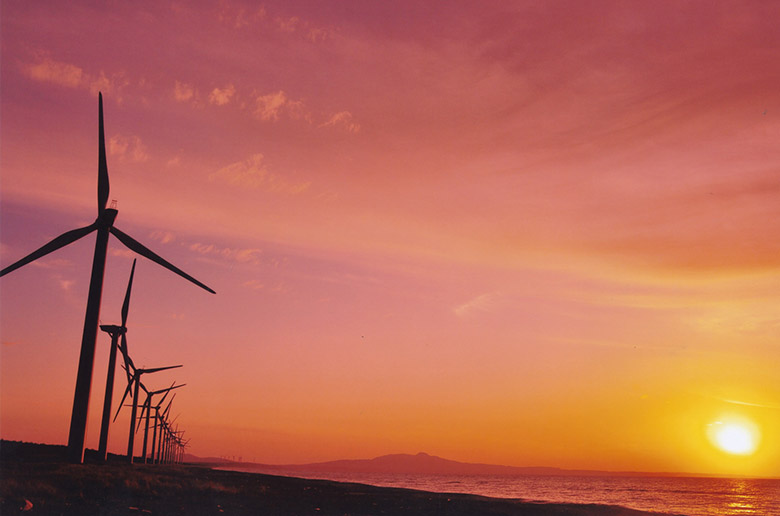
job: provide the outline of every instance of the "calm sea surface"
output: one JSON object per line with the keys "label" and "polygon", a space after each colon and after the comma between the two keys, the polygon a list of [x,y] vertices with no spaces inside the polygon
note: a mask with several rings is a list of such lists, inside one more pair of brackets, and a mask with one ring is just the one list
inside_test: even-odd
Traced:
{"label": "calm sea surface", "polygon": [[[278,475],[368,484],[377,486],[398,487],[445,493],[466,493],[505,498],[517,498],[537,501],[587,503],[618,505],[630,508],[691,516],[736,515],[780,516],[780,480],[774,479],[675,478],[661,477],[593,477],[559,476],[452,476],[385,474],[354,474],[290,471],[275,470],[266,472]],[[256,470],[233,468],[240,471],[263,472]]]}

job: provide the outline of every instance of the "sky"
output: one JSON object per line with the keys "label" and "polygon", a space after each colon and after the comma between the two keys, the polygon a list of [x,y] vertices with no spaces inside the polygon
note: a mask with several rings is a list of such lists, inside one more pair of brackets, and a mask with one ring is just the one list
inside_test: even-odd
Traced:
{"label": "sky", "polygon": [[[365,2],[271,1],[39,2],[3,1],[0,100],[0,264],[7,266],[56,236],[94,221],[97,180],[97,94],[103,92],[111,199],[118,201],[116,226],[217,291],[213,296],[144,258],[138,260],[128,320],[129,352],[138,367],[185,366],[143,378],[153,390],[182,382],[171,409],[195,454],[282,464],[424,452],[455,460],[523,466],[780,476],[780,88],[780,5],[770,2]],[[0,434],[3,439],[67,443],[94,234],[0,279]],[[117,324],[134,254],[111,237],[100,321]],[[96,448],[110,338],[99,334],[86,446]],[[736,422],[749,429],[757,449],[745,456],[725,453],[711,441],[713,429]],[[109,451],[125,451],[130,412],[124,408],[111,431]],[[119,375],[115,400],[125,387]]]}

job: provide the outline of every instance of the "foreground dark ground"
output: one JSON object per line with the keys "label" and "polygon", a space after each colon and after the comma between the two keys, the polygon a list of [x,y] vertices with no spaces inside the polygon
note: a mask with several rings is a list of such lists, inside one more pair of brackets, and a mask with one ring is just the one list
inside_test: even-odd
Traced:
{"label": "foreground dark ground", "polygon": [[64,461],[65,447],[2,441],[0,445],[0,514],[83,515],[137,515],[146,514],[169,515],[430,515],[576,515],[637,516],[649,513],[615,507],[588,505],[544,504],[488,498],[470,495],[430,493],[405,489],[381,488],[363,485],[214,470],[194,465],[171,466],[127,465],[116,456],[107,464],[94,464],[94,457],[88,453],[86,465],[71,465]]}

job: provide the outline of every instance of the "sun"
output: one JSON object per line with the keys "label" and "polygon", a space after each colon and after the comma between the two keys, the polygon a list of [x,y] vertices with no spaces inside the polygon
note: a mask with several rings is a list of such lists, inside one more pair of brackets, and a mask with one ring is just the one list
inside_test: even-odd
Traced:
{"label": "sun", "polygon": [[709,425],[709,429],[708,434],[711,441],[717,448],[726,453],[734,455],[751,455],[756,451],[760,439],[760,435],[756,426],[750,422],[738,421],[717,421]]}

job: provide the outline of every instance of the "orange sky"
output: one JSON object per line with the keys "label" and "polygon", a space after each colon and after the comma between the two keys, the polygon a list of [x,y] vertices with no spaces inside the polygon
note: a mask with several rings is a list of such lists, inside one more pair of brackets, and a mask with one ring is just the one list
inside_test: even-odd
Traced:
{"label": "orange sky", "polygon": [[[111,198],[118,200],[118,226],[219,292],[212,297],[145,259],[138,262],[128,325],[129,348],[137,366],[185,365],[147,380],[152,389],[183,381],[173,408],[198,455],[234,455],[261,462],[292,463],[423,451],[462,461],[619,470],[674,471],[780,476],[780,146],[780,33],[775,29],[780,7],[770,2],[541,3],[417,2],[144,2],[103,4],[8,1],[2,3],[0,259],[5,266],[63,232],[93,221],[97,178],[97,91],[104,92]],[[67,436],[94,237],[89,237],[0,279],[0,432],[3,438],[65,443]],[[748,457],[727,456],[707,441],[708,424],[735,417],[748,418],[762,431],[759,449]],[[133,254],[111,240],[101,319],[117,323]],[[109,338],[100,335],[87,444],[96,447]],[[126,446],[127,413],[112,429],[110,449],[120,453]]]}

